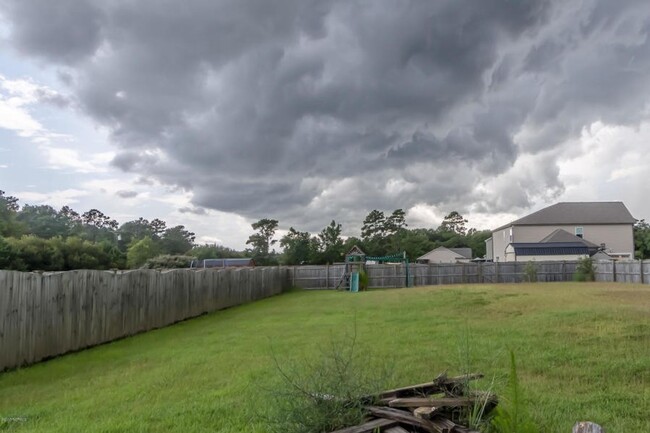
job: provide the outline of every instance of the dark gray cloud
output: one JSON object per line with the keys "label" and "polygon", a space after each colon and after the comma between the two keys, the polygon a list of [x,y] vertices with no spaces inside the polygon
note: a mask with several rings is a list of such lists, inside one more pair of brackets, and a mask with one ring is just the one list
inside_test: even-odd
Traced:
{"label": "dark gray cloud", "polygon": [[189,207],[182,207],[177,210],[181,213],[186,213],[198,215],[207,215],[207,212],[205,208]]}
{"label": "dark gray cloud", "polygon": [[[251,218],[274,217],[304,229],[319,229],[332,218],[356,224],[373,208],[388,209],[424,204],[507,211],[529,206],[533,197],[552,197],[564,188],[558,181],[557,155],[563,144],[595,120],[630,125],[646,117],[650,88],[650,10],[644,0],[511,1],[507,0],[376,1],[268,0],[119,1],[66,0],[65,12],[60,2],[12,1],[2,11],[12,24],[10,38],[18,51],[45,59],[58,67],[85,112],[110,129],[118,152],[113,165],[149,179],[193,191],[196,206],[238,213]],[[488,192],[480,187],[489,179],[501,179]]]}
{"label": "dark gray cloud", "polygon": [[118,197],[127,199],[129,198],[133,198],[139,195],[137,191],[124,190],[120,190],[115,193]]}
{"label": "dark gray cloud", "polygon": [[36,91],[36,96],[40,102],[53,105],[60,108],[65,108],[71,105],[71,99],[66,96],[52,91],[48,89],[42,88],[38,88]]}
{"label": "dark gray cloud", "polygon": [[12,42],[20,50],[56,63],[74,63],[81,59],[94,53],[101,43],[101,30],[103,23],[103,18],[101,10],[91,2],[83,0],[6,0],[0,6],[9,17],[13,25],[12,30]]}

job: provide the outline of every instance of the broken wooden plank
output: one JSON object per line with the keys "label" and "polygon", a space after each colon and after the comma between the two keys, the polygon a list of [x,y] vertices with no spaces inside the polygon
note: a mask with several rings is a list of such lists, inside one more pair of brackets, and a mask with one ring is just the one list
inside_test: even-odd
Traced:
{"label": "broken wooden plank", "polygon": [[397,426],[398,422],[388,419],[384,419],[380,418],[369,421],[361,425],[346,428],[338,430],[331,433],[374,433],[378,428],[380,429],[392,427]]}
{"label": "broken wooden plank", "polygon": [[467,407],[473,405],[476,400],[468,397],[460,397],[452,398],[448,397],[442,398],[416,397],[409,398],[399,398],[389,401],[388,406],[398,408],[415,408],[428,406],[429,407],[436,407],[440,408],[445,407]]}
{"label": "broken wooden plank", "polygon": [[446,431],[450,433],[480,433],[480,432],[473,430],[461,425],[457,424],[446,418],[442,417],[434,417],[429,421],[436,426],[441,430]]}
{"label": "broken wooden plank", "polygon": [[379,400],[399,398],[420,396],[447,391],[455,385],[459,385],[467,383],[469,381],[479,379],[483,377],[483,374],[467,374],[464,375],[448,378],[444,375],[440,375],[434,381],[415,385],[388,390],[379,394]]}
{"label": "broken wooden plank", "polygon": [[420,428],[430,433],[448,433],[437,429],[435,425],[428,420],[415,417],[412,413],[401,410],[392,408],[372,406],[365,408],[374,416],[393,420],[405,424]]}

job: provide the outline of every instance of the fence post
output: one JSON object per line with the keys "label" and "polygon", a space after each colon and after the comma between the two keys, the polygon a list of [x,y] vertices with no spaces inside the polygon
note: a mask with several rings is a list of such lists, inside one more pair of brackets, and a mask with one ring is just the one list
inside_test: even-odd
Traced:
{"label": "fence post", "polygon": [[617,282],[617,275],[616,266],[616,262],[614,259],[612,262],[612,266],[613,282]]}
{"label": "fence post", "polygon": [[567,281],[566,266],[566,261],[562,261],[562,281]]}
{"label": "fence post", "polygon": [[643,284],[644,284],[644,280],[643,265],[643,259],[641,259],[639,260],[640,268],[640,283]]}
{"label": "fence post", "polygon": [[478,271],[477,282],[480,283],[484,283],[482,270],[483,262],[477,262],[478,268],[477,273]]}
{"label": "fence post", "polygon": [[466,272],[465,265],[463,262],[461,265],[461,284],[466,284]]}
{"label": "fence post", "polygon": [[495,283],[498,284],[499,284],[499,261],[495,262]]}
{"label": "fence post", "polygon": [[327,264],[326,265],[326,289],[329,289],[329,277],[330,271],[329,273],[330,267],[329,263]]}

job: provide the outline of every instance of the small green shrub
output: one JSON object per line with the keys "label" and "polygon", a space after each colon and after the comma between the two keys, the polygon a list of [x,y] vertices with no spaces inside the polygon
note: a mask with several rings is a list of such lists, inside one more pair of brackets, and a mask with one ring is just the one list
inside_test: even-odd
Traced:
{"label": "small green shrub", "polygon": [[538,280],[537,270],[537,266],[535,262],[531,261],[528,261],[525,266],[524,271],[525,278],[527,282],[537,282]]}
{"label": "small green shrub", "polygon": [[359,289],[360,291],[364,291],[368,289],[369,279],[368,275],[365,269],[361,268],[359,272]]}
{"label": "small green shrub", "polygon": [[168,269],[185,268],[189,268],[191,261],[196,259],[192,256],[178,255],[160,255],[146,261],[142,268],[149,269]]}
{"label": "small green shrub", "polygon": [[576,270],[573,276],[573,280],[581,282],[588,281],[595,281],[595,266],[593,261],[590,257],[586,257],[579,260]]}

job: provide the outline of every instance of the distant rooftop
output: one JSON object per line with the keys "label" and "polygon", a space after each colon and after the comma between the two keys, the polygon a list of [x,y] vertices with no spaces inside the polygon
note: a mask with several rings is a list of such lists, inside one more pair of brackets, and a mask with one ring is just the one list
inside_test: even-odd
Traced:
{"label": "distant rooftop", "polygon": [[557,229],[541,240],[540,243],[581,243],[591,248],[597,248],[599,246],[587,240],[574,235],[562,229]]}
{"label": "distant rooftop", "polygon": [[500,227],[494,230],[499,230],[514,225],[576,225],[599,224],[634,224],[636,220],[622,202],[561,202],[540,210]]}
{"label": "distant rooftop", "polygon": [[450,250],[466,258],[471,259],[472,257],[472,252],[471,248],[447,248]]}

